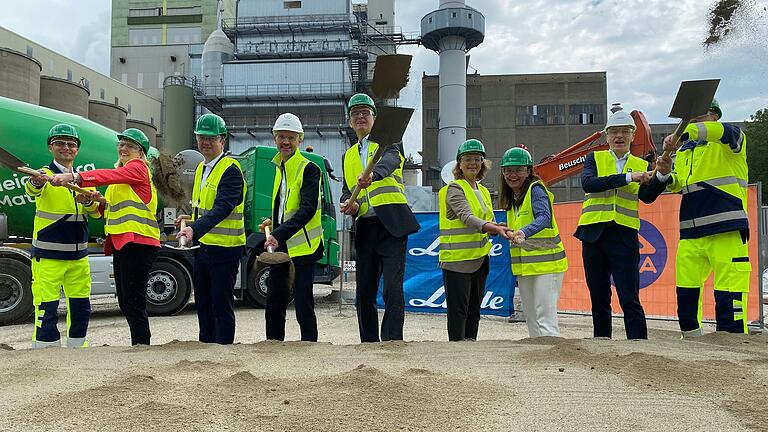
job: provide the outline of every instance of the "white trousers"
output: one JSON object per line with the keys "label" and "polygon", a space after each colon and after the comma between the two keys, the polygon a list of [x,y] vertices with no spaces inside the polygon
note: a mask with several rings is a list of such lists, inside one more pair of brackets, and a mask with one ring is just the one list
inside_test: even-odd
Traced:
{"label": "white trousers", "polygon": [[557,305],[563,281],[563,273],[551,273],[542,275],[524,276],[518,276],[517,280],[530,337],[549,336],[560,336],[557,313]]}

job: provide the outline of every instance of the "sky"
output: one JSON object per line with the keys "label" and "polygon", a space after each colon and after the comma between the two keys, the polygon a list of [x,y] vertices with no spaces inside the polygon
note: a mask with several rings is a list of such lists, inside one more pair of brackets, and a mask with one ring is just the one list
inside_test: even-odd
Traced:
{"label": "sky", "polygon": [[[486,18],[485,41],[470,51],[470,72],[477,70],[481,75],[505,74],[607,71],[608,104],[619,102],[627,109],[640,109],[651,123],[672,123],[677,121],[667,117],[679,85],[682,80],[721,78],[717,97],[723,109],[725,121],[745,121],[759,109],[768,107],[768,0],[742,0],[743,12],[735,17],[732,32],[718,44],[706,49],[703,43],[708,34],[708,11],[717,2],[710,0],[466,0],[467,5],[479,10]],[[13,8],[0,16],[0,25],[109,76],[110,49],[111,0],[28,0],[14,3]],[[417,108],[404,140],[407,154],[420,150],[421,89],[420,85],[422,73],[437,74],[439,67],[438,55],[420,46],[404,46],[398,52],[414,55],[409,85],[402,93],[400,105]],[[439,0],[395,0],[395,23],[405,32],[420,31],[420,18],[438,7]]]}

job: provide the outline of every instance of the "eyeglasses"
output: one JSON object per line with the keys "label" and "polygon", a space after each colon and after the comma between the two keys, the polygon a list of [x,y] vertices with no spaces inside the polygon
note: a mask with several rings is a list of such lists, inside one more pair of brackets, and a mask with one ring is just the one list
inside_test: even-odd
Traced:
{"label": "eyeglasses", "polygon": [[276,133],[275,138],[277,142],[281,142],[286,141],[290,143],[293,143],[299,140],[299,135],[289,135],[277,134]]}
{"label": "eyeglasses", "polygon": [[484,160],[482,156],[462,156],[461,158],[461,162],[470,163],[480,163]]}
{"label": "eyeglasses", "polygon": [[206,143],[214,143],[218,142],[221,136],[222,135],[207,136],[209,135],[196,135],[196,138],[197,142]]}
{"label": "eyeglasses", "polygon": [[504,175],[517,174],[522,174],[527,172],[529,167],[525,166],[509,166],[507,167],[502,167],[502,172]]}
{"label": "eyeglasses", "polygon": [[54,141],[50,144],[55,147],[66,148],[75,149],[79,148],[79,144],[75,142],[58,141]]}
{"label": "eyeglasses", "polygon": [[630,128],[612,128],[608,129],[607,134],[612,136],[625,135],[631,135],[634,131]]}
{"label": "eyeglasses", "polygon": [[369,110],[357,110],[359,111],[354,111],[350,112],[350,116],[351,118],[360,117],[367,117],[372,116],[372,112]]}
{"label": "eyeglasses", "polygon": [[117,147],[118,149],[123,148],[134,151],[139,151],[140,147],[137,145],[133,143],[121,141],[117,143]]}

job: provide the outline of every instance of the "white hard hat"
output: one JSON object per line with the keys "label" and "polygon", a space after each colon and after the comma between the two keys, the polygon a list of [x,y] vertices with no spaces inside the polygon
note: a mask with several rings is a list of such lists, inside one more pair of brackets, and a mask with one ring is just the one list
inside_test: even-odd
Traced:
{"label": "white hard hat", "polygon": [[630,114],[625,111],[619,106],[617,110],[609,117],[604,130],[608,131],[607,130],[612,127],[628,126],[632,128],[633,130],[636,129],[636,125],[633,119]]}
{"label": "white hard hat", "polygon": [[276,121],[273,127],[272,132],[274,133],[278,131],[289,131],[298,133],[303,134],[304,132],[303,127],[299,118],[295,115],[291,113],[284,113],[279,116]]}

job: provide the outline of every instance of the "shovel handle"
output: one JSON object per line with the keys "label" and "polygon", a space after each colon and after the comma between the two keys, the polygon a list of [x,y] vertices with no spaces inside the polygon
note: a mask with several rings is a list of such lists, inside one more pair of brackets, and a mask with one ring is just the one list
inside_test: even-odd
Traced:
{"label": "shovel handle", "polygon": [[[186,236],[182,236],[180,237],[179,238],[179,246],[183,248],[187,248],[188,240]],[[180,221],[179,230],[182,231],[186,228],[186,218],[182,218]]]}
{"label": "shovel handle", "polygon": [[[269,238],[270,234],[270,225],[265,225],[264,228],[265,236],[265,240]],[[268,253],[274,253],[274,247],[272,246],[268,246],[267,249]]]}
{"label": "shovel handle", "polygon": [[[673,133],[674,137],[673,142],[675,148],[677,148],[684,130],[685,130],[690,122],[690,119],[682,119]],[[666,157],[670,155],[672,151],[664,150],[662,156],[662,157]]]}
{"label": "shovel handle", "polygon": [[[17,167],[16,170],[21,173],[36,177],[42,176],[43,174],[31,168],[27,167]],[[91,194],[92,191],[82,188],[73,184],[68,183],[61,186],[68,189],[78,193],[85,194]]]}

